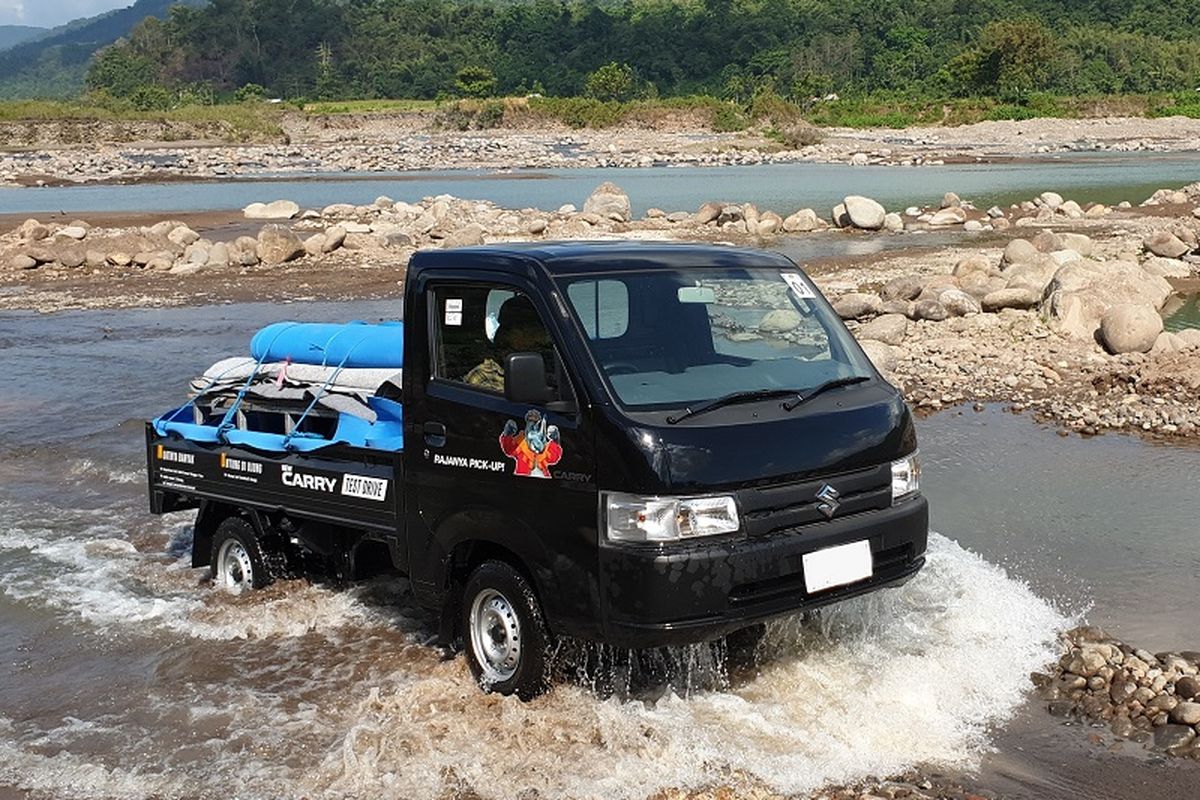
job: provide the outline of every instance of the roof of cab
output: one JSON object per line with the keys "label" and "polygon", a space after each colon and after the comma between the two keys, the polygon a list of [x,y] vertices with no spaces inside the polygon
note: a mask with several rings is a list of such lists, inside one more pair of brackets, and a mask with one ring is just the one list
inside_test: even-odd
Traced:
{"label": "roof of cab", "polygon": [[701,243],[625,240],[578,241],[521,242],[503,243],[473,247],[420,251],[413,255],[411,265],[417,269],[477,267],[507,271],[524,271],[536,263],[553,275],[665,268],[694,268],[698,267],[741,268],[768,267],[794,269],[796,265],[783,254],[758,249]]}

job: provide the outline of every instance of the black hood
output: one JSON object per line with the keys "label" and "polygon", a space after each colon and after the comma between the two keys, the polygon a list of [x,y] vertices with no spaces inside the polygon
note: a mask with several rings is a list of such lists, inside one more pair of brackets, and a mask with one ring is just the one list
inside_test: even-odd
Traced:
{"label": "black hood", "polygon": [[620,452],[599,454],[603,488],[642,494],[697,494],[806,480],[885,464],[913,452],[917,445],[910,412],[895,389],[877,379],[870,383],[826,393],[788,412],[781,408],[779,399],[730,406],[671,425],[665,422],[665,414],[636,414],[630,420],[614,421],[613,428],[626,433],[602,440],[613,441]]}

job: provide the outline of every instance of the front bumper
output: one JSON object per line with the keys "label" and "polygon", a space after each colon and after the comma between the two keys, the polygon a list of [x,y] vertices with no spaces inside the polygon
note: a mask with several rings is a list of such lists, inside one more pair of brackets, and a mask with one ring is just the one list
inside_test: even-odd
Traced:
{"label": "front bumper", "polygon": [[[714,639],[754,623],[906,582],[923,567],[928,533],[928,504],[920,495],[897,506],[804,526],[793,532],[664,546],[634,546],[605,543],[600,548],[600,574],[603,597],[605,641],[619,647],[642,648],[687,644]],[[803,555],[820,549],[865,539],[871,543],[874,575],[864,581],[812,594],[806,593],[802,562]]]}

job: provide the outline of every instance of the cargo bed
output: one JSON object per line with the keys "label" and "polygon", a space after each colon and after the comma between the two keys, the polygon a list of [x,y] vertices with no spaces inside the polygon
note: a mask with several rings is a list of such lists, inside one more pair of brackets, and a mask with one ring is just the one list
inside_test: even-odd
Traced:
{"label": "cargo bed", "polygon": [[401,517],[402,452],[334,443],[312,452],[270,451],[217,442],[206,443],[158,433],[152,423],[146,426],[147,461],[151,511],[157,513],[196,507],[202,499],[268,512],[283,511],[295,517],[380,531],[395,537]]}

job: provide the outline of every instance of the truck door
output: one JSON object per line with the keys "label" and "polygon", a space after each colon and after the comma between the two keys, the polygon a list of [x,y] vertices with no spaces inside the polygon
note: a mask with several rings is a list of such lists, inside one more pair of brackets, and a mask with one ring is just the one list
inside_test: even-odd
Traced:
{"label": "truck door", "polygon": [[[419,370],[406,406],[409,433],[406,442],[410,549],[414,580],[434,583],[448,554],[459,542],[488,541],[514,554],[533,579],[550,622],[561,616],[591,616],[596,552],[597,504],[592,434],[585,427],[586,412],[576,396],[542,296],[533,286],[502,281],[457,280],[429,277],[411,309],[426,316],[422,329],[430,335],[427,364],[413,358],[405,368]],[[505,398],[503,364],[508,353],[532,351],[543,354],[554,396],[546,405],[518,405]],[[442,586],[413,587],[439,592]]]}

